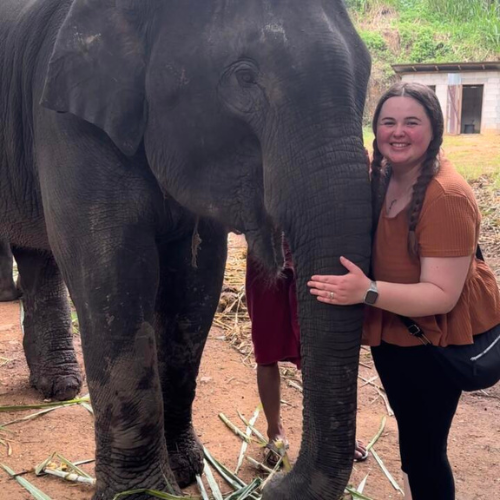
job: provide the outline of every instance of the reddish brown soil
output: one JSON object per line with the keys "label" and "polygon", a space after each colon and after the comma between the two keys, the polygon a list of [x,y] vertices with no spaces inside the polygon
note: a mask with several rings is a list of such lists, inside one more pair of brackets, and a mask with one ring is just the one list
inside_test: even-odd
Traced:
{"label": "reddish brown soil", "polygon": [[[236,424],[240,424],[237,414],[237,409],[249,418],[259,403],[255,381],[255,372],[242,356],[222,340],[221,331],[213,327],[205,352],[199,380],[194,419],[201,440],[216,458],[234,470],[242,441],[229,431],[219,419],[218,415],[221,411]],[[482,393],[464,395],[455,419],[450,439],[450,455],[457,483],[457,500],[490,500],[500,498],[500,386],[488,390],[488,396]],[[57,410],[31,421],[15,424],[8,427],[12,432],[12,455],[8,457],[6,448],[0,444],[0,461],[19,472],[30,469],[56,451],[73,461],[93,458],[94,446],[92,416],[82,407],[76,406]],[[12,405],[40,403],[40,396],[29,387],[27,367],[24,359],[19,321],[19,307],[17,303],[4,304],[0,305],[0,405]],[[360,378],[358,426],[358,437],[367,442],[376,434],[382,419],[387,413],[384,403],[374,387],[365,385]],[[378,500],[401,498],[388,481],[374,459],[370,457],[366,462],[355,465],[351,481],[353,485],[358,485],[365,475],[369,474],[364,494]],[[290,455],[293,461],[297,454],[301,435],[301,395],[298,390],[284,384],[283,397],[287,404],[283,405],[283,418],[291,444]],[[37,478],[31,473],[24,475],[53,499],[62,500],[82,500],[91,498],[92,491],[88,486],[74,485],[52,477]],[[399,465],[396,424],[393,417],[388,417],[384,433],[375,447],[387,468],[401,485]],[[0,498],[4,500],[19,500],[32,497],[0,470]],[[360,374],[366,380],[376,376],[368,351],[362,350]],[[0,423],[35,412],[0,413]],[[240,475],[244,479],[250,479],[255,473],[246,463]],[[258,447],[250,447],[249,454],[260,461],[263,453]],[[261,414],[256,425],[263,433],[265,420]],[[76,335],[74,343],[82,361],[80,339]],[[93,465],[86,465],[86,470],[92,474]],[[0,439],[6,436],[0,433]]]}

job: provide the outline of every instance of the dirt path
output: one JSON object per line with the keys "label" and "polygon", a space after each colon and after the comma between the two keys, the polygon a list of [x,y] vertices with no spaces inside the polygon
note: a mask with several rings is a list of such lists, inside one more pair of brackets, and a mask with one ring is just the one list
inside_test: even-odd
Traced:
{"label": "dirt path", "polygon": [[[223,341],[220,330],[212,329],[201,368],[195,414],[195,423],[201,439],[214,456],[231,468],[235,467],[240,447],[240,440],[229,432],[218,418],[219,411],[225,413],[234,423],[238,423],[237,409],[249,418],[258,403],[254,370],[243,362],[243,357]],[[498,498],[500,491],[500,386],[489,391],[490,398],[480,394],[464,395],[452,431],[450,441],[450,454],[456,476],[458,500],[489,500]],[[8,426],[13,433],[12,455],[8,457],[6,447],[0,447],[0,460],[17,472],[30,469],[56,451],[74,461],[92,458],[94,450],[92,417],[82,406],[56,410],[31,421]],[[23,355],[18,303],[0,305],[0,359],[0,387],[0,405],[14,405],[40,402],[38,395],[28,386],[26,364]],[[358,429],[358,437],[368,441],[376,434],[383,416],[388,414],[385,405],[375,388],[360,379]],[[356,485],[369,473],[365,494],[376,500],[400,498],[371,456],[367,462],[355,465],[351,484]],[[283,406],[283,417],[292,446],[291,459],[296,457],[301,435],[301,394],[295,389],[285,385],[282,398],[288,403]],[[25,476],[53,499],[87,500],[91,498],[91,489],[85,486],[73,485],[51,477],[36,478],[32,473]],[[393,417],[389,417],[383,435],[375,448],[389,470],[400,483],[396,425]],[[18,484],[8,478],[2,471],[0,475],[0,499],[17,500],[32,498]],[[376,376],[368,351],[362,351],[361,376],[367,380]],[[0,424],[19,417],[20,413],[0,414]],[[241,473],[242,479],[249,479],[255,472],[246,464]],[[261,459],[262,451],[253,446],[248,453],[256,459]],[[260,430],[265,431],[263,415],[256,424]],[[75,343],[81,360],[80,340],[75,336]],[[84,467],[92,474],[92,465]]]}

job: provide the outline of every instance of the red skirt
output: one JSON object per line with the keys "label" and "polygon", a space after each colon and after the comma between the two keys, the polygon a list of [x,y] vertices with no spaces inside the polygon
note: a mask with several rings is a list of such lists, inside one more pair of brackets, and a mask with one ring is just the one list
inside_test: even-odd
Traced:
{"label": "red skirt", "polygon": [[247,260],[246,289],[247,306],[252,325],[251,332],[256,362],[261,365],[267,365],[282,361],[291,361],[300,369],[300,337],[297,312],[296,285],[293,269],[285,268],[283,278],[270,285],[260,271],[257,264],[249,257]]}

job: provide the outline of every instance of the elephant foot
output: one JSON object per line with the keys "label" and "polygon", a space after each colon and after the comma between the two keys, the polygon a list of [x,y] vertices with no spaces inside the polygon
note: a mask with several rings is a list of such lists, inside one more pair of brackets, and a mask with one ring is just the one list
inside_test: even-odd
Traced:
{"label": "elephant foot", "polygon": [[167,446],[169,454],[169,458],[170,466],[180,487],[184,488],[195,482],[197,475],[202,473],[204,468],[203,459],[204,459],[203,448],[194,431],[192,425],[189,430],[179,435],[172,439],[167,440]]}
{"label": "elephant foot", "polygon": [[262,496],[262,500],[290,500],[294,498],[285,486],[283,482],[285,477],[284,473],[276,473],[273,477],[268,483],[264,489]]}
{"label": "elephant foot", "polygon": [[143,461],[138,462],[140,469],[130,467],[117,469],[116,464],[113,465],[109,464],[109,469],[98,461],[99,472],[96,469],[97,479],[96,490],[91,500],[112,500],[118,495],[127,491],[136,491],[136,493],[122,497],[127,500],[151,500],[152,496],[140,490],[154,490],[178,496],[182,496],[182,492],[176,483],[175,479],[166,459],[167,452],[164,448],[160,453],[161,459],[157,454],[155,458],[151,457],[152,466],[145,470]]}
{"label": "elephant foot", "polygon": [[123,498],[127,500],[151,500],[152,496],[140,490],[154,490],[182,497],[182,491],[175,485],[170,485],[165,481],[161,481],[157,483],[136,484],[125,486],[119,489],[107,487],[102,489],[98,488],[92,498],[92,500],[112,500],[119,494],[128,491],[137,491],[137,493],[124,496]]}
{"label": "elephant foot", "polygon": [[15,286],[11,286],[11,287],[0,289],[0,302],[8,302],[18,300],[22,295],[21,291],[17,288]]}
{"label": "elephant foot", "polygon": [[286,475],[282,473],[275,475],[271,481],[266,486],[263,491],[262,500],[336,500],[342,499],[345,487],[338,483],[333,483],[330,478],[318,471],[312,473],[303,471],[299,472],[294,468],[290,473]]}
{"label": "elephant foot", "polygon": [[82,385],[82,376],[78,365],[66,369],[64,373],[51,374],[46,372],[39,375],[31,374],[30,379],[31,385],[41,393],[45,399],[50,399],[60,401],[64,401],[74,399],[78,394]]}

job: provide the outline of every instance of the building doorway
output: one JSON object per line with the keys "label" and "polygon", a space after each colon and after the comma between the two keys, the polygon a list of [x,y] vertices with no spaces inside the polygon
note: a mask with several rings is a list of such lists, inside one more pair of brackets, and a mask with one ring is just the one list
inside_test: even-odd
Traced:
{"label": "building doorway", "polygon": [[462,101],[461,124],[461,134],[467,134],[480,133],[481,131],[482,110],[483,104],[483,97],[484,85],[463,85],[462,90]]}

